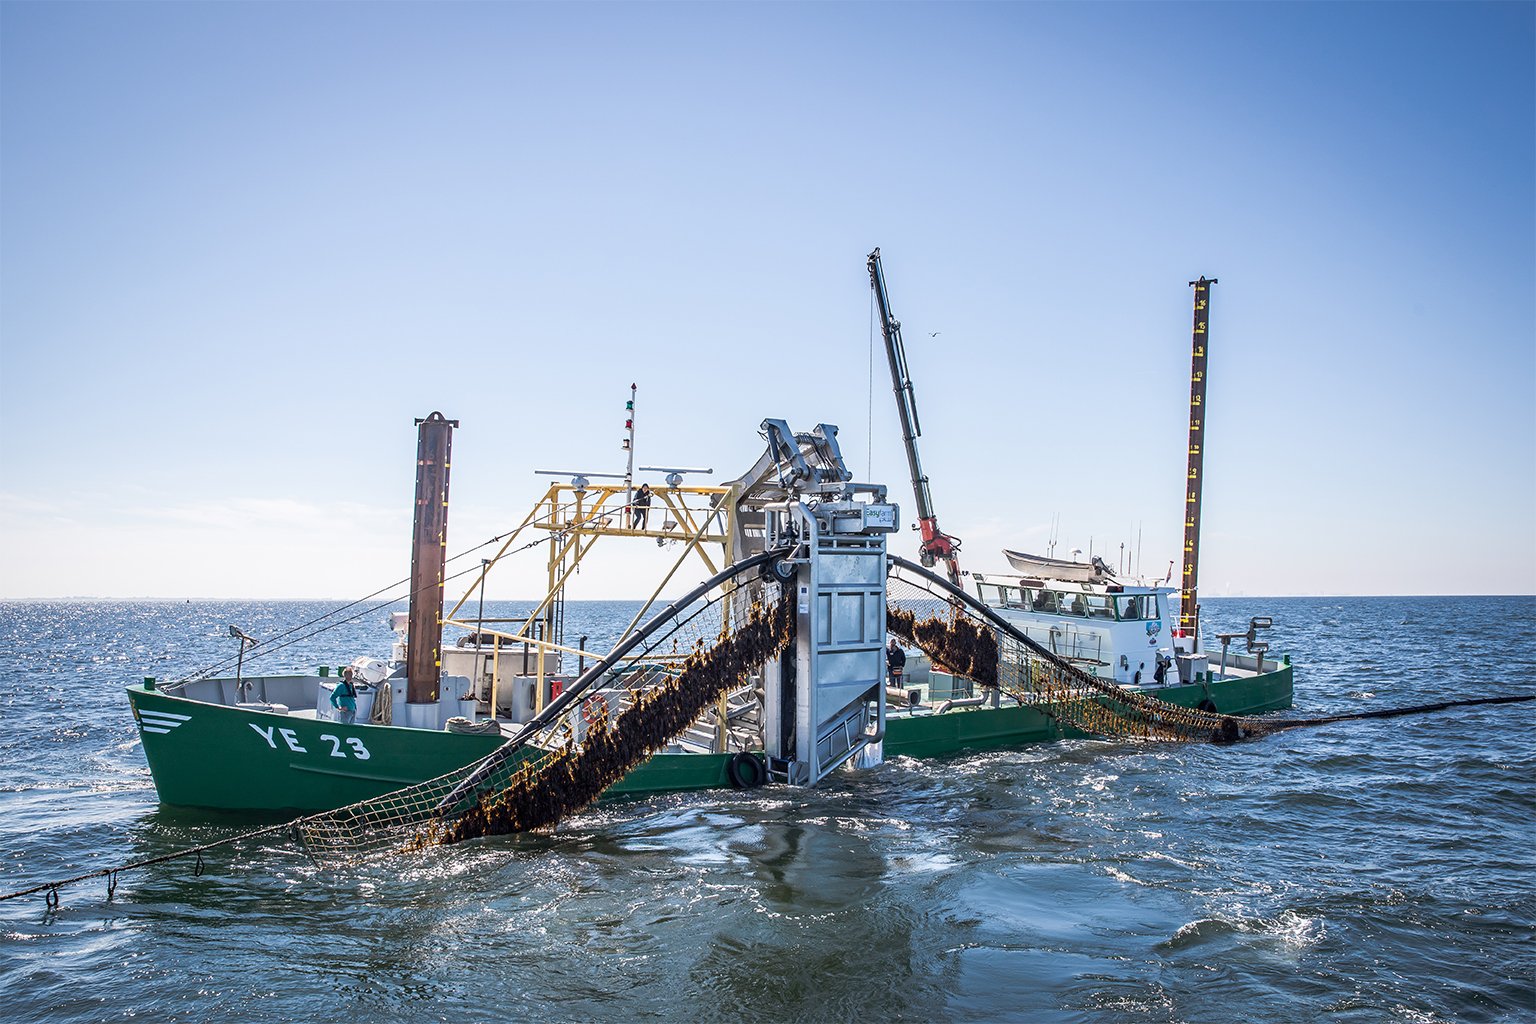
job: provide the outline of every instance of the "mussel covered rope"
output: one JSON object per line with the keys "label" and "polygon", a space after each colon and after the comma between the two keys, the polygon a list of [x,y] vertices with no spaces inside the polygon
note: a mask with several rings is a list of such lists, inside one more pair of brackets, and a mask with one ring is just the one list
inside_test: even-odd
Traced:
{"label": "mussel covered rope", "polygon": [[969,595],[906,560],[892,556],[892,565],[917,579],[892,574],[891,587],[904,583],[917,593],[916,602],[932,612],[921,619],[893,593],[888,600],[888,631],[927,653],[936,668],[999,689],[1021,704],[1029,704],[1054,718],[1060,726],[1090,735],[1162,740],[1228,743],[1268,735],[1282,730],[1360,719],[1393,717],[1476,705],[1515,703],[1536,700],[1536,694],[1478,698],[1401,708],[1304,719],[1240,716],[1183,707],[1097,677],[1053,655]]}
{"label": "mussel covered rope", "polygon": [[634,703],[611,723],[605,714],[593,721],[579,749],[569,744],[551,758],[526,763],[503,790],[482,797],[475,807],[454,819],[436,836],[423,832],[425,842],[453,843],[483,836],[528,831],[549,826],[589,805],[605,790],[686,729],[710,705],[788,647],[794,636],[793,603],[779,600],[772,609],[754,607],[747,621],[706,651],[701,646],[690,655],[679,674],[637,692]]}

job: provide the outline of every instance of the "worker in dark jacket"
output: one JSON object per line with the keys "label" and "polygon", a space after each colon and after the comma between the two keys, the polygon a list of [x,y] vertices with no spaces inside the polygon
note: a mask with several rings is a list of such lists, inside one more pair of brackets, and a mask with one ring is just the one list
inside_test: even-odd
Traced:
{"label": "worker in dark jacket", "polygon": [[645,529],[647,525],[648,514],[652,499],[652,492],[647,484],[642,484],[639,490],[633,497],[632,504],[633,521],[631,529]]}
{"label": "worker in dark jacket", "polygon": [[900,687],[906,661],[906,656],[895,637],[891,637],[886,653],[886,658],[888,674],[888,685],[895,687]]}

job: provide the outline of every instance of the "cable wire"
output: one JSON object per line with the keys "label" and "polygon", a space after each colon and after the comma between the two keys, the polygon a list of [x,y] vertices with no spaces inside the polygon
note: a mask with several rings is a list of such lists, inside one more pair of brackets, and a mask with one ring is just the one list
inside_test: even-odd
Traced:
{"label": "cable wire", "polygon": [[[412,581],[407,577],[266,639],[245,655],[245,661],[253,661],[304,640],[311,639],[331,629],[349,623],[414,595],[408,592],[361,611],[281,644],[276,642],[324,621]],[[225,657],[172,683],[166,684],[166,689],[173,689],[189,682],[205,678],[237,661],[240,655]],[[502,533],[448,558],[445,566],[501,541],[511,534]],[[520,547],[504,553],[502,557],[517,554],[543,544],[548,537],[540,537]],[[577,506],[575,501],[555,506],[551,513],[552,517]],[[478,565],[444,578],[443,583],[480,570]],[[551,535],[557,537],[568,535],[576,524]]]}

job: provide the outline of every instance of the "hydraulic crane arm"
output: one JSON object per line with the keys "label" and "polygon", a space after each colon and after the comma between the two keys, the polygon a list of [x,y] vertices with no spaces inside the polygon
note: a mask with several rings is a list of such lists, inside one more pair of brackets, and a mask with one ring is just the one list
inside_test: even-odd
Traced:
{"label": "hydraulic crane arm", "polygon": [[867,266],[879,311],[880,321],[890,368],[906,454],[915,494],[918,526],[921,532],[920,559],[924,567],[932,567],[941,558],[946,564],[949,578],[954,586],[963,588],[958,560],[959,540],[939,530],[927,476],[922,471],[916,440],[921,435],[912,383],[907,368],[900,322],[892,315],[881,264],[880,251],[877,247],[868,257]]}

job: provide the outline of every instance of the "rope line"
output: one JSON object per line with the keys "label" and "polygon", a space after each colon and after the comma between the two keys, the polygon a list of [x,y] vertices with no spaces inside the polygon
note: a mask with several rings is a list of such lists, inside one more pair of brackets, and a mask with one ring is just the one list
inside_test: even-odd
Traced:
{"label": "rope line", "polygon": [[[439,585],[430,583],[417,592],[409,592],[387,600],[346,618],[331,622],[322,628],[279,644],[275,643],[299,632],[410,582],[407,577],[262,641],[244,656],[246,661],[253,661],[346,624]],[[237,662],[239,654],[226,657],[173,683],[165,684],[168,690],[208,676]],[[511,534],[502,533],[448,558],[445,566],[500,542]],[[540,537],[505,553],[501,557],[519,554],[545,543],[550,537]],[[444,583],[481,570],[481,566],[477,565],[444,578]],[[556,506],[550,514],[556,516],[577,506],[575,501]],[[578,524],[573,523],[565,529],[549,535],[558,538],[566,538]]]}
{"label": "rope line", "polygon": [[[686,653],[696,677],[710,651],[723,656],[740,633],[763,644],[764,615],[755,613],[729,633],[702,615],[734,599],[757,578],[758,568],[786,552],[774,550],[750,557],[711,578],[665,609],[621,646],[587,670],[510,740],[485,758],[431,780],[330,811],[319,812],[202,845],[39,884],[0,896],[1,901],[42,892],[50,907],[57,907],[59,888],[98,877],[109,877],[109,889],[115,891],[116,874],[189,857],[195,858],[194,875],[204,873],[203,853],[283,833],[319,863],[347,863],[376,852],[404,852],[412,842],[465,838],[477,827],[503,828],[506,800],[518,791],[525,806],[532,785],[545,795],[534,809],[549,824],[580,808],[576,801],[603,790],[586,778],[583,792],[557,796],[555,806],[548,805],[549,782],[539,776],[582,748],[568,719],[580,716],[582,698],[597,685],[611,685],[620,663],[646,658],[696,624],[699,634]],[[715,690],[736,676],[715,671],[709,685],[662,672],[638,671],[621,677],[620,686],[636,697],[628,711],[666,731],[688,725],[692,701],[705,710],[718,695]],[[633,741],[614,731],[605,718],[584,733],[601,747],[593,751],[610,783],[638,763],[640,747],[656,748],[656,734]],[[483,806],[488,817],[449,833],[459,816]],[[419,838],[403,837],[401,832],[424,826]],[[775,648],[785,642],[780,631]],[[736,668],[747,661],[736,656]]]}
{"label": "rope line", "polygon": [[201,860],[202,853],[237,843],[256,839],[290,829],[294,822],[290,821],[253,831],[243,833],[200,846],[183,849],[155,857],[87,872],[67,878],[41,883],[18,891],[0,895],[0,902],[45,891],[49,893],[49,907],[56,907],[58,902],[57,890],[65,886],[100,877],[107,877],[109,881],[109,899],[115,891],[117,884],[116,877],[119,873],[193,856],[199,857],[196,874],[201,875],[203,871]]}
{"label": "rope line", "polygon": [[1034,706],[1062,727],[1097,736],[1171,741],[1228,743],[1290,729],[1352,720],[1386,718],[1485,704],[1503,704],[1536,700],[1536,694],[1471,699],[1306,719],[1288,719],[1235,715],[1172,704],[1142,690],[1129,689],[1089,673],[1044,648],[988,606],[929,571],[897,556],[888,556],[893,569],[888,587],[888,624],[890,632],[925,651],[936,667],[1006,693],[1020,705]]}
{"label": "rope line", "polygon": [[1441,711],[1460,707],[1507,704],[1536,701],[1536,693],[1459,700],[1306,719],[1265,719],[1264,721],[1276,729],[1307,727],[1356,720],[1381,719]]}
{"label": "rope line", "polygon": [[[724,692],[792,642],[792,602],[779,595],[755,602],[751,613],[730,629],[699,617],[744,593],[767,563],[785,551],[762,552],[722,571],[672,604],[586,672],[491,755],[439,777],[377,797],[169,853],[41,883],[0,896],[0,902],[42,892],[50,910],[58,907],[61,887],[105,877],[110,901],[122,873],[193,856],[195,876],[205,873],[204,853],[284,833],[319,863],[347,863],[381,852],[402,852],[483,835],[545,827],[580,809],[686,726]],[[1181,707],[1091,675],[1050,653],[986,606],[938,576],[896,556],[890,556],[889,615],[891,631],[927,651],[937,667],[976,680],[1087,734],[1149,739],[1230,741],[1289,729],[1356,720],[1382,719],[1466,707],[1536,701],[1536,693],[1465,699],[1312,718],[1279,719],[1229,715]],[[640,662],[670,640],[675,653],[682,632],[697,622],[699,631],[680,673]],[[624,692],[612,722],[607,714],[589,723],[581,714],[588,690],[617,682]],[[641,669],[622,676],[620,663],[640,663]]]}

